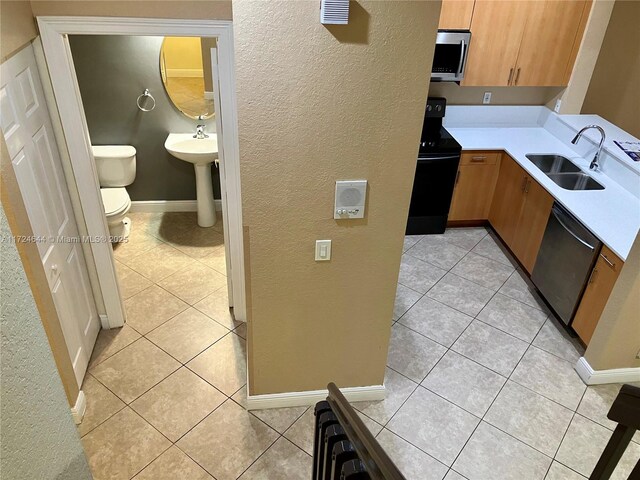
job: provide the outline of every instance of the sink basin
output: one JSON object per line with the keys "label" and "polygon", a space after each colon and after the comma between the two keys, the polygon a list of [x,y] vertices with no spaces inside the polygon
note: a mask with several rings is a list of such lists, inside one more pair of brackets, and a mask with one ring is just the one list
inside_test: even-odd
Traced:
{"label": "sink basin", "polygon": [[601,190],[605,188],[590,176],[584,173],[550,173],[546,175],[559,186],[564,189],[571,190]]}
{"label": "sink basin", "polygon": [[217,134],[210,134],[208,138],[200,139],[193,138],[193,134],[180,134],[170,133],[167,138],[164,145],[166,150],[175,157],[194,164],[206,164],[211,163],[218,158]]}
{"label": "sink basin", "polygon": [[167,138],[164,145],[166,150],[174,157],[193,164],[195,169],[196,181],[197,213],[198,225],[202,227],[210,227],[216,224],[216,217],[212,183],[211,165],[218,157],[217,135],[213,133],[203,139],[194,138],[192,134],[180,134],[170,133]]}
{"label": "sink basin", "polygon": [[568,159],[560,155],[550,154],[527,154],[526,157],[538,168],[545,173],[580,172],[580,168]]}

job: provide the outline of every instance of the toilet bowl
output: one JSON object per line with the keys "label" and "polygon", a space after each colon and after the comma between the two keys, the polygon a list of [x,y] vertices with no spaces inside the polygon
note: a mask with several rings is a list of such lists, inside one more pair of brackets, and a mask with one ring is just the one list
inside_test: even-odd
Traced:
{"label": "toilet bowl", "polygon": [[127,215],[131,207],[131,200],[125,187],[133,183],[136,173],[136,151],[133,146],[125,145],[104,145],[92,147],[98,175],[103,206],[110,234],[114,242],[127,240],[131,230],[131,222]]}

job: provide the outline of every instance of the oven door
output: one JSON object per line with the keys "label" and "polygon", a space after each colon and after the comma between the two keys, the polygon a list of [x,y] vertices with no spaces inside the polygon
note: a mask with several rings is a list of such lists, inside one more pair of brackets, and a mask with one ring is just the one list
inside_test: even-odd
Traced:
{"label": "oven door", "polygon": [[467,59],[471,34],[469,31],[459,30],[438,30],[431,75],[431,81],[449,81],[460,82],[464,77],[464,71]]}

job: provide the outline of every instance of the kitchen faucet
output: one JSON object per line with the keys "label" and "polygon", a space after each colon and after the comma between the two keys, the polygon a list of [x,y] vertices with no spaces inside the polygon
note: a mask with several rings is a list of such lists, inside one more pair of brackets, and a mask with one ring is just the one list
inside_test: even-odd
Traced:
{"label": "kitchen faucet", "polygon": [[196,134],[192,136],[194,137],[192,138],[200,139],[204,139],[209,137],[209,135],[205,134],[204,131],[206,125],[202,124],[200,124],[196,126]]}
{"label": "kitchen faucet", "polygon": [[601,139],[598,148],[592,161],[589,167],[592,170],[598,170],[599,166],[598,160],[601,153],[603,144],[605,140],[606,136],[605,132],[603,128],[597,125],[587,125],[578,132],[571,142],[572,144],[576,144],[581,137],[584,132],[589,129],[595,129],[599,131],[601,135]]}

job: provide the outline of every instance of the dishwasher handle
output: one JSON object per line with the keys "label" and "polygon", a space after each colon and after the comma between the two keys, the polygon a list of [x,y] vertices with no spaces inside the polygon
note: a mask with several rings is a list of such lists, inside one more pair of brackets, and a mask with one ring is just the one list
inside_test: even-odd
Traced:
{"label": "dishwasher handle", "polygon": [[555,204],[552,208],[552,213],[555,218],[558,222],[573,238],[592,251],[594,251],[595,247],[591,245],[577,235],[567,224],[563,219],[565,215],[563,211],[559,209]]}

